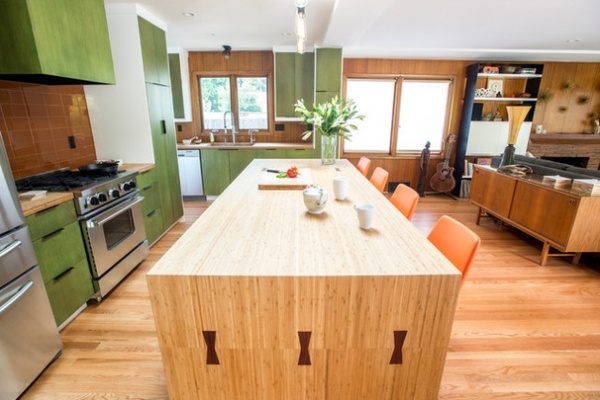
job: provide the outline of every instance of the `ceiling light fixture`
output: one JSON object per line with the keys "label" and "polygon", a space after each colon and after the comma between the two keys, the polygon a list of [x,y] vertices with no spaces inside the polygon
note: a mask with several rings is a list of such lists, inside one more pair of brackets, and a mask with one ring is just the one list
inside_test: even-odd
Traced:
{"label": "ceiling light fixture", "polygon": [[222,55],[223,55],[225,59],[229,59],[231,54],[231,46],[227,45],[224,45],[222,46],[224,50],[222,51]]}
{"label": "ceiling light fixture", "polygon": [[196,15],[195,13],[191,12],[183,12],[182,15],[186,17],[195,17]]}
{"label": "ceiling light fixture", "polygon": [[305,8],[307,4],[307,0],[295,0],[296,13],[295,16],[295,32],[297,40],[297,52],[301,54],[304,53],[307,34],[306,20],[305,15]]}

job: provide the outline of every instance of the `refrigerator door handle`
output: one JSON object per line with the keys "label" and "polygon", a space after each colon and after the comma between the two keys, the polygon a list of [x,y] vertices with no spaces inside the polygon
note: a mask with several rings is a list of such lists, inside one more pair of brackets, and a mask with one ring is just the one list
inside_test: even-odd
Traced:
{"label": "refrigerator door handle", "polygon": [[1,251],[0,249],[0,258],[2,258],[4,257],[21,245],[23,243],[19,240],[16,240],[2,249]]}
{"label": "refrigerator door handle", "polygon": [[0,307],[0,315],[1,315],[7,310],[23,296],[29,290],[30,290],[33,285],[33,281],[29,281],[23,285],[6,303],[1,306]]}

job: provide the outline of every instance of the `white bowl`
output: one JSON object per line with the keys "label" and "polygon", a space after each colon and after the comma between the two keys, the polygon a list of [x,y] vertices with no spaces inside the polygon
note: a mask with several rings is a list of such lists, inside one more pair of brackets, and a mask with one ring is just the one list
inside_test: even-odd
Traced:
{"label": "white bowl", "polygon": [[192,139],[183,139],[182,141],[184,145],[191,145],[192,143]]}

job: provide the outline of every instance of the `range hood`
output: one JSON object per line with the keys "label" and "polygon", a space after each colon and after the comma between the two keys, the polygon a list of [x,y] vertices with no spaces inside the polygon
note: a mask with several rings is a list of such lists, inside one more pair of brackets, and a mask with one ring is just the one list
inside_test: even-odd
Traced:
{"label": "range hood", "polygon": [[51,85],[90,84],[115,84],[115,78],[105,10],[103,0],[74,1],[70,0],[15,0],[9,2],[1,1],[0,10],[0,79],[5,80]]}

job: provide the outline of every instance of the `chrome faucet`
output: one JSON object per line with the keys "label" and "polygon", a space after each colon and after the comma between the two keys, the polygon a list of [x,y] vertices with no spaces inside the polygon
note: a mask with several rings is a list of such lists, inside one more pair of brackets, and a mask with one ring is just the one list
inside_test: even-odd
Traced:
{"label": "chrome faucet", "polygon": [[227,131],[227,115],[230,114],[231,116],[231,126],[232,142],[236,144],[236,139],[235,137],[237,133],[235,125],[234,113],[231,111],[227,111],[225,112],[224,113],[224,130],[225,134]]}
{"label": "chrome faucet", "polygon": [[249,128],[248,133],[250,137],[250,143],[253,144],[255,140],[255,138],[253,138],[253,133],[257,133],[258,131],[258,129],[250,129]]}

